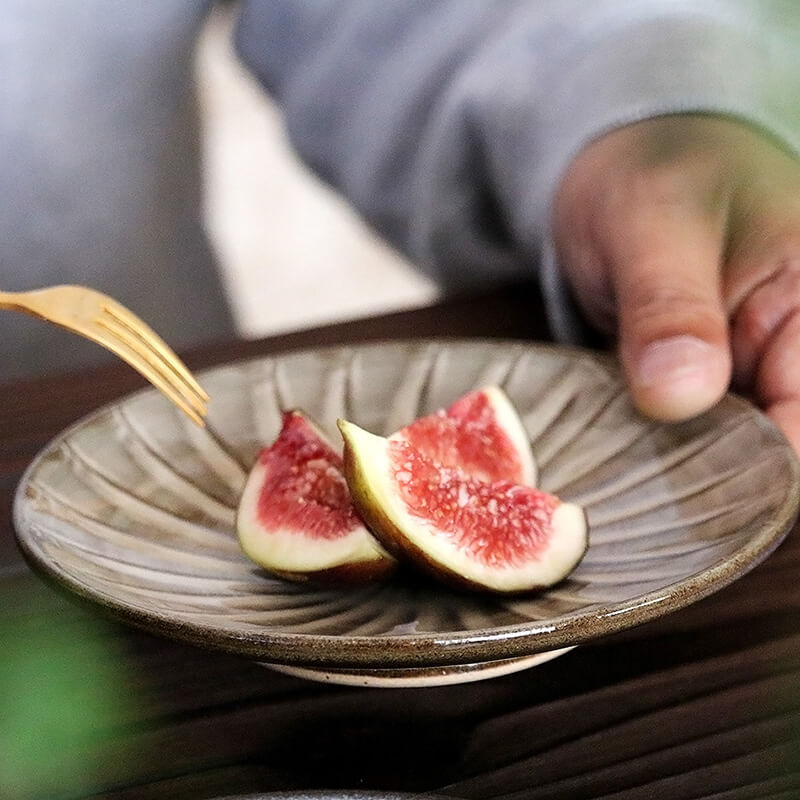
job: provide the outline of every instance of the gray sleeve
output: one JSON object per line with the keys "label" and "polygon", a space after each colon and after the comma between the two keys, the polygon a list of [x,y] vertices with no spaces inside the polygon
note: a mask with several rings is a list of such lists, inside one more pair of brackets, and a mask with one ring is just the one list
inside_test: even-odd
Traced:
{"label": "gray sleeve", "polygon": [[[147,321],[176,349],[233,334],[233,322],[216,264],[202,227],[199,127],[192,89],[192,60],[197,37],[212,3],[208,0],[163,0],[138,4],[88,0],[2,0],[0,8],[0,287],[7,290],[26,290],[57,283],[83,283],[111,294]],[[108,361],[113,357],[95,344],[27,316],[5,313],[0,316],[0,375],[4,379]]]}
{"label": "gray sleeve", "polygon": [[800,7],[792,0],[649,0],[645,4],[615,0],[435,0],[245,0],[237,33],[238,53],[285,109],[289,133],[300,155],[325,179],[344,193],[364,217],[447,289],[471,289],[539,273],[557,336],[572,339],[577,328],[548,243],[551,198],[568,163],[590,140],[619,125],[664,113],[698,111],[736,116],[768,130],[794,152],[800,152],[800,25]]}

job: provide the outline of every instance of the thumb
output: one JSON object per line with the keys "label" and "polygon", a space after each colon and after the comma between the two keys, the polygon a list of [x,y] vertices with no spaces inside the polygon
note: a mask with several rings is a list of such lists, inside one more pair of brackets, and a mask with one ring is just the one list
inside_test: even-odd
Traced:
{"label": "thumb", "polygon": [[731,360],[727,321],[721,289],[722,232],[694,209],[694,214],[660,205],[650,211],[639,208],[627,222],[624,235],[617,237],[607,256],[615,291],[618,319],[619,353],[634,402],[642,412],[654,418],[667,421],[686,419],[712,407],[727,390],[731,374]]}

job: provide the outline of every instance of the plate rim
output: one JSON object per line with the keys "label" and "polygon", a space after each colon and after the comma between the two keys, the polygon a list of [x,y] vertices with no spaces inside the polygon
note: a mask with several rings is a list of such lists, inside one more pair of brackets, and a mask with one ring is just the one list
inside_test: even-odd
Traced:
{"label": "plate rim", "polygon": [[[237,631],[195,623],[153,610],[138,609],[90,588],[43,556],[34,545],[37,518],[48,516],[24,505],[31,478],[41,463],[71,435],[104,414],[142,394],[158,393],[153,387],[144,387],[90,411],[51,438],[27,465],[14,492],[12,511],[16,543],[31,568],[55,587],[100,608],[114,618],[142,630],[211,650],[289,666],[344,668],[423,667],[454,666],[490,660],[517,658],[577,645],[626,630],[681,609],[719,591],[759,565],[777,549],[791,530],[800,510],[800,461],[779,429],[754,404],[731,392],[722,400],[742,407],[786,443],[791,476],[790,485],[779,511],[732,554],[717,563],[660,589],[638,595],[634,602],[599,605],[590,609],[547,619],[460,631],[371,635],[314,634],[252,629]],[[211,372],[306,353],[342,350],[360,350],[388,345],[425,347],[434,345],[463,346],[488,343],[499,348],[511,346],[586,359],[606,370],[618,371],[614,356],[580,347],[504,338],[437,337],[395,338],[295,348],[222,362],[195,373],[200,377]],[[502,645],[502,652],[485,653],[485,648]]]}

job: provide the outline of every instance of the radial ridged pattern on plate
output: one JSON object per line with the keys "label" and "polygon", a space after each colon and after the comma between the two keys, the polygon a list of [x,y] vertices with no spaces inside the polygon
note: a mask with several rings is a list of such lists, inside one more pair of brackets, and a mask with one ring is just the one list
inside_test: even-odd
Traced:
{"label": "radial ridged pattern on plate", "polygon": [[[76,424],[50,444],[29,469],[18,492],[15,511],[19,543],[31,562],[50,577],[133,623],[162,634],[272,662],[327,667],[419,667],[513,658],[576,644],[680,608],[734,580],[768,554],[785,534],[797,511],[798,469],[789,447],[769,423],[749,405],[731,396],[702,418],[672,427],[645,421],[633,411],[612,361],[583,352],[514,342],[470,341],[417,341],[322,349],[227,365],[201,376],[212,399],[208,429],[197,429],[155,391],[143,391]],[[320,589],[269,578],[240,552],[234,529],[235,509],[248,471],[260,447],[278,435],[282,409],[301,407],[338,440],[336,417],[345,417],[374,432],[386,434],[486,383],[502,385],[518,409],[530,435],[543,487],[587,508],[591,547],[569,580],[537,596],[511,598],[459,595],[430,582],[398,579],[358,590]]]}

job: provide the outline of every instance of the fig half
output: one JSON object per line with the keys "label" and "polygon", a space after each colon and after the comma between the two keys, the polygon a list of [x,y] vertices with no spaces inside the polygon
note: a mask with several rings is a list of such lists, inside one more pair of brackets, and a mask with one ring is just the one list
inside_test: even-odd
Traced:
{"label": "fig half", "polygon": [[274,575],[293,580],[314,580],[338,583],[361,583],[382,577],[394,569],[397,563],[372,536],[358,515],[352,503],[342,469],[342,459],[317,425],[299,410],[284,412],[281,431],[273,444],[262,449],[249,475],[237,510],[236,527],[241,547],[248,557]]}
{"label": "fig half", "polygon": [[484,481],[455,466],[443,466],[402,437],[378,437],[343,419],[338,422],[344,441],[344,470],[353,503],[360,515],[388,551],[447,582],[461,587],[503,593],[531,592],[554,585],[568,575],[581,560],[588,546],[588,525],[583,509],[535,488],[506,480]]}
{"label": "fig half", "polygon": [[474,477],[488,481],[502,479],[534,487],[537,480],[537,468],[532,451],[529,437],[515,408],[504,391],[499,386],[489,386],[465,394],[447,408],[420,418],[391,436],[391,440],[404,440],[425,455],[443,466],[458,467]]}

